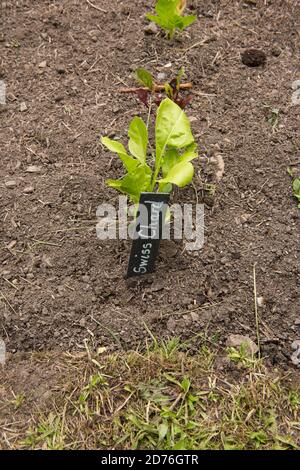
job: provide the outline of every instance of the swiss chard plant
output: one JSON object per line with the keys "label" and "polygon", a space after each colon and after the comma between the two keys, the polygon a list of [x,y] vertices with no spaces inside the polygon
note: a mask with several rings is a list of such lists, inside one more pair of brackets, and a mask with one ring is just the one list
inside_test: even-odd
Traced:
{"label": "swiss chard plant", "polygon": [[[164,98],[163,93],[183,109],[189,104],[192,98],[191,94],[184,96],[180,94],[181,89],[188,89],[192,87],[191,83],[182,84],[181,81],[185,73],[183,66],[181,68],[175,77],[170,82],[166,82],[164,85],[157,85],[154,80],[153,75],[145,69],[139,67],[136,71],[136,75],[138,82],[144,87],[142,88],[131,89],[136,93],[139,99],[146,107],[150,108],[150,97],[154,96],[153,101],[158,107]],[[155,91],[159,94],[154,95]]]}
{"label": "swiss chard plant", "polygon": [[148,14],[146,15],[147,19],[154,22],[162,28],[170,39],[174,36],[175,31],[178,29],[182,31],[183,30],[194,22],[198,18],[194,15],[182,16],[186,6],[186,0],[158,0],[155,7],[156,15]]}
{"label": "swiss chard plant", "polygon": [[300,210],[300,180],[299,178],[295,178],[293,174],[293,170],[290,168],[288,168],[288,172],[292,179],[292,187],[294,194],[294,195],[298,202],[298,207]]}
{"label": "swiss chard plant", "polygon": [[161,103],[157,111],[155,126],[155,150],[149,154],[148,150],[150,146],[147,126],[140,117],[135,117],[130,124],[128,135],[129,139],[128,144],[129,153],[121,143],[105,137],[101,138],[101,143],[111,151],[117,153],[127,172],[121,179],[107,180],[107,185],[127,195],[132,202],[138,204],[141,192],[171,192],[174,184],[181,188],[191,183],[194,175],[194,167],[191,162],[198,157],[197,147],[192,134],[189,120],[185,113],[178,105],[166,97]]}

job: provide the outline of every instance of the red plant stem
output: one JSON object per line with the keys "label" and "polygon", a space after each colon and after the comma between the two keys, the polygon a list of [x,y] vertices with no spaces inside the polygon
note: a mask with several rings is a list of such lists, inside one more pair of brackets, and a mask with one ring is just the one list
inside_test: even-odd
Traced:
{"label": "red plant stem", "polygon": [[[147,91],[151,91],[149,88],[145,87],[135,87],[131,88],[121,88],[117,91],[120,93],[135,93],[140,90]],[[180,89],[191,89],[193,86],[193,84],[189,82],[187,83],[180,84]],[[154,85],[154,90],[152,91],[157,92],[164,91],[165,87],[164,85]]]}

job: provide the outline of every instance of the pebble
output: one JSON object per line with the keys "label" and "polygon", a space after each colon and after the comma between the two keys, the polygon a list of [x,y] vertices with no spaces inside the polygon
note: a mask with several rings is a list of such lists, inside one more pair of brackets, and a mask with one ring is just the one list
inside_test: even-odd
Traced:
{"label": "pebble", "polygon": [[16,186],[17,184],[18,183],[14,180],[10,180],[5,182],[5,186],[8,188],[12,188]]}
{"label": "pebble", "polygon": [[291,100],[292,100],[292,104],[295,106],[300,104],[300,80],[295,80],[292,84],[292,90],[294,90]]}
{"label": "pebble", "polygon": [[23,191],[25,194],[30,194],[34,192],[34,187],[32,186],[28,186],[24,188]]}
{"label": "pebble", "polygon": [[26,103],[24,102],[23,101],[20,105],[20,111],[23,112],[24,112],[28,109]]}
{"label": "pebble", "polygon": [[170,331],[174,332],[176,328],[176,323],[174,319],[172,318],[170,318],[167,322],[167,329]]}
{"label": "pebble", "polygon": [[243,336],[238,334],[236,335],[232,334],[227,338],[226,345],[229,347],[240,348],[242,344],[245,344],[246,351],[251,355],[253,356],[255,354],[259,351],[259,349],[255,343],[247,336]]}
{"label": "pebble", "polygon": [[245,213],[239,216],[235,217],[235,221],[237,225],[245,224],[251,217],[251,214],[249,213]]}
{"label": "pebble", "polygon": [[38,66],[40,68],[45,68],[47,66],[47,62],[45,61],[43,61],[39,63]]}
{"label": "pebble", "polygon": [[145,26],[144,29],[145,34],[150,35],[154,35],[158,33],[158,28],[156,24],[152,22],[151,22]]}
{"label": "pebble", "polygon": [[60,65],[61,66],[57,66],[56,71],[57,73],[61,74],[65,74],[66,72],[66,70],[64,66]]}
{"label": "pebble", "polygon": [[296,91],[296,90],[300,89],[300,80],[295,80],[292,84],[292,90]]}
{"label": "pebble", "polygon": [[291,356],[291,360],[293,364],[297,366],[300,365],[300,340],[295,340],[292,344],[291,346],[294,351],[295,349],[295,351]]}
{"label": "pebble", "polygon": [[28,173],[39,173],[41,171],[41,167],[39,166],[31,165],[27,167],[25,171]]}
{"label": "pebble", "polygon": [[280,56],[282,52],[280,48],[275,46],[274,46],[271,51],[273,56],[275,57],[279,57]]}
{"label": "pebble", "polygon": [[1,338],[0,340],[0,364],[3,365],[5,364],[6,351],[6,347],[4,342]]}
{"label": "pebble", "polygon": [[16,240],[12,240],[7,246],[8,249],[12,249],[16,246],[17,242]]}
{"label": "pebble", "polygon": [[262,297],[257,297],[257,306],[259,307],[263,307],[265,303],[264,298]]}
{"label": "pebble", "polygon": [[164,72],[160,72],[159,74],[158,72],[157,79],[160,81],[164,81],[166,78],[166,74]]}
{"label": "pebble", "polygon": [[200,318],[198,313],[194,312],[191,312],[190,314],[192,321],[196,322],[199,321]]}

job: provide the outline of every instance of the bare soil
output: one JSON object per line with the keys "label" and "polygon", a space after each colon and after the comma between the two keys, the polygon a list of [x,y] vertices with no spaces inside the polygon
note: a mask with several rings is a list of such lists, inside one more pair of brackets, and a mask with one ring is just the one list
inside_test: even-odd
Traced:
{"label": "bare soil", "polygon": [[[293,195],[287,166],[299,171],[299,124],[300,106],[291,106],[292,82],[300,78],[299,61],[300,4],[297,0],[190,1],[190,10],[197,13],[199,19],[180,38],[170,42],[160,34],[145,34],[147,8],[142,0],[91,2],[104,11],[99,11],[84,0],[42,1],[25,0],[1,2],[0,77],[7,84],[7,105],[0,105],[0,221],[0,288],[2,296],[0,306],[1,335],[9,352],[82,349],[85,340],[114,349],[134,347],[148,335],[145,323],[155,335],[205,338],[222,345],[231,333],[247,335],[256,340],[253,287],[253,267],[256,263],[257,294],[264,299],[259,309],[262,350],[273,363],[290,364],[291,342],[300,338],[299,293],[299,210]],[[205,245],[199,253],[188,253],[182,244],[171,241],[162,244],[156,273],[148,277],[127,281],[123,278],[131,243],[98,240],[96,236],[96,208],[103,202],[117,201],[119,195],[105,186],[105,179],[122,175],[121,164],[103,149],[99,141],[100,135],[115,136],[125,143],[129,121],[136,115],[146,116],[145,110],[134,97],[117,93],[119,87],[135,85],[133,71],[141,65],[156,75],[163,72],[170,79],[183,64],[188,80],[193,82],[194,98],[187,111],[202,155],[207,157],[207,163],[200,168],[194,182],[199,200],[205,203]],[[241,62],[241,54],[248,49],[256,49],[266,53],[266,64],[249,68]],[[221,180],[217,185],[212,157],[221,154],[226,166]],[[196,202],[195,188],[188,188],[173,197],[182,202]],[[215,194],[209,194],[206,184],[216,184]]]}

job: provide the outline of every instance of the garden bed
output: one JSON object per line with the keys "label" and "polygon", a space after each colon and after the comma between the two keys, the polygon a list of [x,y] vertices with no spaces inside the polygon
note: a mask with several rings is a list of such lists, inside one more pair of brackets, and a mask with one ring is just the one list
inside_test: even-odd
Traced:
{"label": "garden bed", "polygon": [[[157,336],[180,336],[224,344],[230,334],[241,334],[256,339],[253,270],[255,264],[257,296],[262,297],[259,312],[262,351],[273,363],[290,364],[291,343],[300,338],[299,293],[299,213],[287,169],[299,170],[299,106],[291,105],[292,83],[299,77],[299,6],[296,1],[192,1],[198,20],[178,40],[168,41],[159,34],[146,34],[145,1],[93,2],[104,10],[100,12],[87,1],[37,2],[23,0],[19,2],[2,2],[2,17],[0,77],[7,85],[7,106],[0,105],[1,132],[0,187],[1,246],[0,259],[1,302],[0,307],[1,335],[9,352],[52,350],[73,350],[84,347],[84,341],[112,349],[127,349],[139,344],[149,334],[145,325]],[[119,87],[135,85],[133,71],[140,66],[170,78],[184,65],[188,81],[194,82],[194,99],[187,109],[201,156],[208,157],[197,173],[193,186],[173,195],[176,202],[195,202],[196,197],[205,204],[205,243],[202,251],[190,253],[184,250],[184,243],[163,242],[155,275],[125,281],[123,276],[126,271],[130,242],[101,241],[96,238],[96,208],[103,202],[117,202],[119,196],[105,185],[105,179],[122,175],[121,163],[102,148],[99,139],[102,134],[125,141],[129,122],[136,115],[146,116],[146,112],[134,97],[117,93]],[[242,64],[241,55],[248,47],[265,51],[268,60],[263,67],[250,68]],[[221,154],[226,167],[221,180],[216,182],[213,158]]]}

